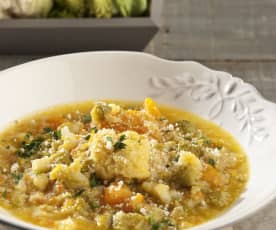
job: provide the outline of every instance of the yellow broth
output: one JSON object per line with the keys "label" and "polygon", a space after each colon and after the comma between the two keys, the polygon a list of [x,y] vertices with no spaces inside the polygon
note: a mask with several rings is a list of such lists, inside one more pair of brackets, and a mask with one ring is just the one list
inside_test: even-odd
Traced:
{"label": "yellow broth", "polygon": [[166,106],[158,106],[148,97],[144,103],[114,101],[77,103],[53,107],[17,121],[0,134],[0,204],[20,219],[42,226],[55,229],[165,229],[185,229],[206,222],[227,210],[239,197],[245,188],[248,177],[248,164],[246,156],[239,144],[231,135],[220,127],[191,113]]}

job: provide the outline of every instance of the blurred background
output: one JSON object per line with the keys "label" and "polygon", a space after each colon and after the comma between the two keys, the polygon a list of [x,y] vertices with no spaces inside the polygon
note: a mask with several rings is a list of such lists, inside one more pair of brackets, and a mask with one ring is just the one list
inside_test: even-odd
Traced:
{"label": "blurred background", "polygon": [[[72,51],[111,49],[141,50],[168,59],[181,61],[185,60],[193,60],[198,61],[214,69],[227,71],[253,84],[267,99],[276,102],[276,9],[276,0],[151,0],[146,6],[142,4],[133,9],[128,6],[119,7],[116,12],[104,12],[100,7],[97,11],[87,8],[84,14],[85,20],[73,18],[80,16],[78,12],[72,12],[65,6],[55,5],[55,12],[51,11],[51,19],[18,19],[18,17],[24,17],[24,13],[10,10],[6,11],[3,5],[10,0],[0,0],[0,17],[2,3],[2,16],[9,17],[17,17],[17,19],[6,19],[0,20],[0,70],[35,59],[48,56],[57,53],[68,53],[72,47]],[[232,227],[235,230],[276,230],[276,201],[268,207],[254,216]],[[50,55],[39,47],[45,47],[52,51]],[[38,12],[40,18],[45,12],[45,7]],[[67,47],[62,47],[65,40],[69,40]],[[35,34],[38,30],[41,36]],[[4,226],[0,229],[9,229]],[[32,10],[30,14],[36,14]],[[103,45],[99,42],[103,40]]]}

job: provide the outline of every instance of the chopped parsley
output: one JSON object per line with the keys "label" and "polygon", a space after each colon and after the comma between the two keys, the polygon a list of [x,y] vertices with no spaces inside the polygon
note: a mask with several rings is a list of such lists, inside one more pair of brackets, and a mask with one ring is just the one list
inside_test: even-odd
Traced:
{"label": "chopped parsley", "polygon": [[31,133],[26,133],[25,137],[23,138],[28,139],[31,137]]}
{"label": "chopped parsley", "polygon": [[48,127],[44,127],[43,129],[43,133],[46,134],[51,134],[54,139],[57,140],[61,139],[61,130],[55,130],[55,132],[52,128]]}
{"label": "chopped parsley", "polygon": [[208,162],[207,160],[208,164],[209,164],[214,167],[215,167],[216,162],[215,161],[214,159],[210,158],[208,158]]}
{"label": "chopped parsley", "polygon": [[55,140],[57,140],[61,139],[61,130],[57,130],[53,132],[53,136]]}
{"label": "chopped parsley", "polygon": [[47,134],[45,133],[50,133],[54,131],[49,127],[44,127],[43,130],[44,133]]}
{"label": "chopped parsley", "polygon": [[167,227],[172,226],[174,226],[174,224],[173,224],[168,220],[163,220],[160,222],[156,222],[154,218],[152,216],[150,219],[151,230],[156,230],[167,229]]}
{"label": "chopped parsley", "polygon": [[85,190],[86,189],[82,189],[78,190],[74,195],[73,193],[73,198],[76,198],[80,196]]}
{"label": "chopped parsley", "polygon": [[119,150],[124,149],[126,146],[126,144],[122,142],[126,139],[126,136],[125,135],[121,135],[119,139],[114,145],[114,150],[115,152]]}
{"label": "chopped parsley", "polygon": [[150,219],[151,230],[159,230],[163,227],[161,223],[156,222],[152,216]]}
{"label": "chopped parsley", "polygon": [[85,114],[82,118],[83,123],[88,123],[92,121],[92,118],[90,114]]}
{"label": "chopped parsley", "polygon": [[18,184],[21,179],[22,179],[23,175],[22,173],[12,173],[11,175],[13,179],[15,184]]}
{"label": "chopped parsley", "polygon": [[84,138],[85,140],[89,140],[91,136],[90,134],[86,135]]}
{"label": "chopped parsley", "polygon": [[98,132],[98,129],[95,127],[94,126],[91,130],[91,132],[96,133]]}
{"label": "chopped parsley", "polygon": [[99,184],[99,180],[96,175],[95,173],[91,173],[89,179],[89,183],[91,188],[92,188],[98,185]]}
{"label": "chopped parsley", "polygon": [[36,153],[39,149],[41,144],[43,141],[44,140],[40,137],[37,137],[37,138],[31,141],[30,143],[22,142],[22,144],[19,150],[17,150],[16,154],[20,157],[25,158],[29,157]]}

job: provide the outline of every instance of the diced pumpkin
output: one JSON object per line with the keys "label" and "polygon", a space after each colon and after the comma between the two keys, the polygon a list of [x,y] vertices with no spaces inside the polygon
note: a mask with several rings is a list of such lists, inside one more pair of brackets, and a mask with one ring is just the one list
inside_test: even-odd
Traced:
{"label": "diced pumpkin", "polygon": [[162,117],[162,115],[154,100],[150,98],[146,98],[144,102],[144,108],[147,114],[152,116],[156,118],[157,118],[157,119]]}
{"label": "diced pumpkin", "polygon": [[206,164],[206,166],[204,170],[203,171],[202,179],[209,183],[212,186],[217,187],[221,187],[222,185],[222,179],[220,174],[215,168],[208,164]]}
{"label": "diced pumpkin", "polygon": [[120,182],[112,184],[106,188],[105,187],[103,198],[103,200],[105,204],[114,205],[126,202],[128,198],[129,199],[131,197],[132,193],[128,186],[126,185],[121,181]]}

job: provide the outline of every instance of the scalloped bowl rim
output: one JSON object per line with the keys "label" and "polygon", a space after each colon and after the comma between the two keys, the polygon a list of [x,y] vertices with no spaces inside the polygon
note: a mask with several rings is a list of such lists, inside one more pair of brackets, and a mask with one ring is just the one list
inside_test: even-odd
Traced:
{"label": "scalloped bowl rim", "polygon": [[[129,56],[129,58],[136,56],[139,56],[144,58],[150,60],[150,59],[160,64],[165,63],[180,66],[184,64],[187,65],[193,65],[197,68],[202,70],[202,72],[208,72],[216,74],[221,74],[227,76],[227,78],[239,81],[239,84],[251,88],[255,92],[256,96],[260,98],[263,102],[268,104],[268,106],[273,106],[276,112],[276,104],[271,102],[263,97],[256,88],[252,85],[243,81],[243,80],[237,77],[234,77],[230,74],[226,72],[213,70],[197,62],[193,61],[177,61],[167,60],[150,54],[138,52],[122,51],[96,51],[94,52],[84,52],[69,54],[59,55],[51,57],[44,58],[32,61],[9,68],[0,72],[0,83],[5,75],[10,74],[14,72],[19,72],[27,67],[32,68],[30,67],[35,66],[49,62],[60,61],[65,58],[72,57],[82,57],[88,55],[96,56],[99,55],[124,55]],[[196,226],[190,229],[209,229],[209,223],[211,223],[212,229],[220,228],[231,225],[244,219],[252,215],[269,204],[272,200],[276,198],[276,189],[273,191],[271,191],[270,195],[264,199],[251,210],[246,212],[240,217],[233,218],[223,224],[216,225],[215,223],[217,218],[215,218],[201,225]],[[41,228],[20,222],[6,220],[0,213],[0,221],[4,224],[25,229],[45,229]]]}

